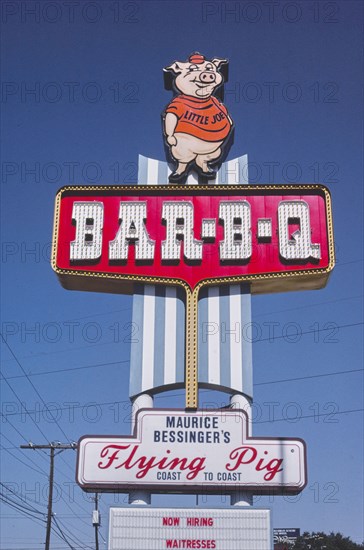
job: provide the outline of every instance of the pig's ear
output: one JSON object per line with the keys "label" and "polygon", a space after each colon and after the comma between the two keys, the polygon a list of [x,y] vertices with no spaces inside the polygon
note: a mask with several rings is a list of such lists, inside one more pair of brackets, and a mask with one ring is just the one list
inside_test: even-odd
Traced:
{"label": "pig's ear", "polygon": [[218,68],[223,64],[227,64],[228,62],[228,60],[226,59],[218,58],[214,58],[213,60],[212,58],[212,63]]}
{"label": "pig's ear", "polygon": [[164,86],[166,90],[173,90],[175,91],[174,83],[176,76],[182,72],[182,68],[179,66],[177,62],[175,62],[169,66],[164,68],[163,70],[164,80]]}
{"label": "pig's ear", "polygon": [[164,68],[164,71],[171,71],[176,74],[178,74],[182,72],[182,68],[179,66],[177,62],[174,62],[173,64],[169,66]]}

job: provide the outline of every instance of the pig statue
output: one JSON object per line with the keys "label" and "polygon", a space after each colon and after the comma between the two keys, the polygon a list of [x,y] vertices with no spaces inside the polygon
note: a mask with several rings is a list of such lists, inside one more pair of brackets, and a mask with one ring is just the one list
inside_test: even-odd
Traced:
{"label": "pig statue", "polygon": [[227,60],[215,58],[210,61],[198,53],[193,53],[186,62],[175,62],[163,70],[172,73],[173,84],[178,94],[166,108],[163,114],[165,138],[173,158],[177,163],[176,169],[169,177],[170,183],[184,183],[193,162],[198,173],[202,176],[208,178],[215,178],[215,171],[209,167],[209,163],[216,163],[223,153],[223,146],[226,142],[233,127],[233,123],[226,108],[212,93],[223,83],[223,77],[219,70],[220,65],[227,63]]}

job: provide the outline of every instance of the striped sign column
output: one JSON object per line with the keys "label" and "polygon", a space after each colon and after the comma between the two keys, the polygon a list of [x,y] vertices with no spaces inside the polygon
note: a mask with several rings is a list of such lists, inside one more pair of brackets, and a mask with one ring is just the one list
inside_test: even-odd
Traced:
{"label": "striped sign column", "polygon": [[[134,338],[131,345],[130,386],[129,394],[132,399],[145,392],[154,393],[184,386],[185,342],[185,317],[184,290],[177,287],[169,287],[150,285],[135,285],[132,320],[135,328]],[[252,354],[251,343],[246,336],[251,320],[250,294],[248,285],[228,285],[203,289],[200,294],[198,312],[198,380],[200,387],[207,387],[223,389],[230,393],[242,393],[252,398]],[[138,184],[151,185],[168,185],[168,177],[172,170],[167,163],[139,156],[138,177]],[[223,163],[214,180],[210,180],[210,184],[231,185],[248,183],[248,172],[247,155]],[[187,185],[195,185],[199,183],[196,174],[190,174],[187,179]]]}

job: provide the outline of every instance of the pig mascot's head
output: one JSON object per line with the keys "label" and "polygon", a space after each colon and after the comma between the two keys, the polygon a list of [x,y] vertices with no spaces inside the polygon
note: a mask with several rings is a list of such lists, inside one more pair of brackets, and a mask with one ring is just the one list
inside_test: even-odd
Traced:
{"label": "pig mascot's head", "polygon": [[172,72],[175,76],[174,82],[174,86],[179,93],[198,98],[207,98],[211,96],[214,91],[223,81],[223,76],[218,70],[220,65],[228,63],[226,59],[215,58],[210,61],[205,59],[203,55],[196,53],[190,56],[188,62],[175,62],[163,70]]}
{"label": "pig mascot's head", "polygon": [[216,172],[210,168],[209,164],[216,164],[222,156],[222,147],[228,140],[231,134],[233,123],[225,106],[213,95],[217,88],[223,83],[224,79],[218,68],[222,65],[227,64],[227,60],[216,58],[209,60],[199,53],[193,53],[185,63],[177,61],[164,69],[166,75],[172,79],[174,91],[178,94],[166,108],[163,114],[165,139],[173,160],[177,162],[176,171],[169,176],[170,183],[184,183],[192,165],[203,178],[215,178]]}

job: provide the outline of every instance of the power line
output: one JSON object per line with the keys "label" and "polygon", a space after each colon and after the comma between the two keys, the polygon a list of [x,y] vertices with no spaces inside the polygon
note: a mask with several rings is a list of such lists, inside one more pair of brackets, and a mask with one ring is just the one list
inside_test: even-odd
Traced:
{"label": "power line", "polygon": [[[21,433],[19,429],[8,419],[10,418],[6,418],[3,413],[0,413],[1,415],[5,420],[18,435],[27,443],[29,439],[25,437],[25,435]],[[28,460],[38,468],[40,468],[37,463],[35,463],[31,458],[27,457]],[[45,451],[42,451],[41,455],[40,455],[42,459],[46,460],[46,459],[44,455],[46,454]],[[12,443],[3,433],[1,434],[8,442]],[[17,450],[20,450],[18,444],[16,447]],[[47,475],[43,470],[43,474],[47,476]],[[47,439],[46,436],[45,439]]]}
{"label": "power line", "polygon": [[57,426],[67,440],[70,441],[69,437],[67,436],[62,428],[59,424],[57,420],[53,415],[51,411],[49,411],[48,407],[43,399],[43,398],[25,371],[19,360],[17,358],[15,354],[12,349],[3,337],[2,333],[0,333],[0,336],[16,362],[20,368],[35,392],[46,408],[51,414],[51,416]]}
{"label": "power line", "polygon": [[[75,371],[108,366],[113,366],[125,363],[129,363],[130,359],[121,360],[110,362],[105,362],[93,365],[88,365],[84,366],[59,369],[54,369],[51,371],[44,371],[31,373],[27,374],[21,366],[17,359],[16,360],[17,364],[22,368],[23,375],[4,376],[0,369],[1,378],[0,380],[9,381],[7,380],[26,378],[33,385],[29,379],[35,376],[50,375],[65,372],[77,372]],[[363,322],[354,323],[343,325],[339,325],[334,322],[329,322],[332,326],[320,328],[310,331],[300,332],[298,336],[327,331],[335,329],[348,328],[362,325]],[[44,352],[40,354],[35,354],[31,356],[25,356],[23,359],[31,358],[32,359],[40,355],[43,356],[51,354],[56,354],[66,352],[72,352],[86,348],[90,348],[90,346],[83,346],[78,348],[48,352]],[[278,339],[287,338],[287,334],[280,336],[271,336],[265,339],[253,339],[253,343],[276,340]],[[270,313],[258,315],[257,317],[270,315]],[[98,345],[110,344],[115,342],[106,342]],[[38,390],[34,387],[36,394]],[[273,313],[281,313],[279,311]],[[3,364],[6,360],[2,360]],[[291,311],[289,310],[281,310],[284,311]]]}
{"label": "power line", "polygon": [[[32,460],[27,456],[27,459],[33,463],[37,467],[34,468],[10,452],[10,450],[0,445],[0,447],[14,458],[27,467],[31,469],[37,473],[48,477],[47,473],[39,469],[38,465]],[[60,498],[73,514],[72,517],[76,517],[83,523],[89,527],[90,525],[79,516],[74,513],[75,512],[61,493]],[[88,515],[85,517],[89,517],[89,511],[87,510],[76,501],[73,501],[73,504],[79,507],[83,511]],[[9,438],[2,434],[5,439],[13,446],[11,449],[20,450],[18,446],[15,446],[13,442]],[[66,478],[73,482],[74,482],[74,479],[70,477],[59,469],[58,468],[58,472]],[[17,431],[24,440],[26,439],[8,420],[9,424]],[[74,472],[68,464],[64,460],[62,456],[58,457]],[[25,448],[29,448],[26,445]]]}
{"label": "power line", "polygon": [[61,528],[58,523],[57,519],[54,516],[54,522],[59,531],[62,538],[66,543],[69,548],[71,548],[71,550],[75,550],[74,548],[69,542],[65,536]]}
{"label": "power line", "polygon": [[[69,547],[69,542],[65,540],[65,539],[52,525],[52,532],[60,539],[66,542],[68,549]],[[74,550],[78,549],[79,548],[83,550],[85,550],[85,545],[80,541],[79,540],[80,546],[73,546]],[[52,550],[55,550],[54,546],[52,546]],[[54,517],[53,519],[55,519]],[[88,548],[90,548],[89,546]]]}
{"label": "power line", "polygon": [[[16,426],[14,426],[7,417],[7,416],[2,413],[0,413],[2,417],[3,417],[5,422],[9,423],[10,425],[17,433],[24,441],[27,441],[27,439],[19,430]],[[24,414],[22,411],[20,414]],[[30,411],[27,411],[27,415],[29,412]],[[46,436],[45,437],[44,435],[45,439],[47,439]],[[1,435],[3,435],[2,433]]]}
{"label": "power line", "polygon": [[93,365],[89,365],[78,367],[58,369],[55,369],[51,371],[44,371],[33,373],[31,373],[26,376],[22,375],[18,375],[7,377],[2,376],[2,379],[7,380],[23,378],[28,377],[39,376],[64,372],[75,372],[81,370],[92,368],[96,368],[106,366],[110,366],[119,365],[123,363],[128,363],[131,361],[128,359],[126,360],[111,362],[107,362]]}
{"label": "power line", "polygon": [[131,305],[130,307],[123,308],[118,310],[114,310],[106,312],[101,313],[97,313],[90,315],[85,316],[72,319],[68,319],[67,321],[64,322],[74,322],[74,321],[86,319],[91,317],[92,318],[98,316],[102,316],[111,314],[116,313],[118,313],[131,310],[132,309]]}
{"label": "power line", "polygon": [[68,527],[66,527],[59,517],[55,518],[57,520],[58,526],[59,528],[61,523],[63,530],[61,531],[66,532],[66,533],[69,539],[74,543],[83,545],[83,548],[88,548],[92,550],[93,550],[93,548],[82,541],[78,539],[78,537],[72,533],[71,532]]}
{"label": "power line", "polygon": [[[331,373],[325,373],[314,375],[309,375],[300,377],[290,378],[254,383],[253,386],[269,385],[279,383],[283,383],[292,382],[311,379],[314,378],[327,377],[341,375],[351,374],[357,372],[363,372],[364,369],[353,369],[349,370],[338,371]],[[127,401],[113,401],[109,402],[101,402],[95,403],[100,407],[108,406],[118,404],[122,404],[130,406],[130,403]],[[184,392],[180,392],[167,395],[155,395],[155,399],[162,398],[166,398],[178,396],[182,396]],[[5,419],[9,416],[15,416],[24,415],[24,412],[13,412],[3,415]],[[86,405],[78,404],[72,404],[72,409],[81,409]],[[57,407],[52,410],[57,411],[62,411],[69,410],[69,407]],[[26,414],[32,414],[38,412],[34,410],[29,410]],[[205,392],[210,391],[201,389],[200,392]]]}
{"label": "power line", "polygon": [[343,411],[339,411],[331,413],[325,412],[327,413],[319,413],[311,415],[301,415],[298,417],[294,419],[281,418],[275,419],[271,419],[259,421],[255,420],[254,423],[256,424],[271,423],[283,421],[292,421],[290,422],[297,421],[303,419],[315,418],[324,416],[325,417],[331,415],[329,416],[334,416],[344,414],[355,413],[364,411],[364,407],[359,409],[355,409]]}
{"label": "power line", "polygon": [[[10,425],[20,436],[24,441],[28,441],[28,439],[11,423],[9,419],[5,417],[6,416],[1,413],[0,413]],[[7,437],[3,434],[1,434],[10,444],[14,445],[12,448],[18,450],[20,450],[18,446],[15,446],[14,443]],[[74,481],[74,479],[69,477],[67,474],[62,471],[63,470],[58,469],[58,472],[62,474],[63,476],[71,481]],[[26,458],[30,461],[38,468],[38,466],[33,460],[28,457]],[[47,477],[49,477],[47,473],[43,471],[41,471],[37,473],[41,473]],[[43,450],[40,456],[46,460],[43,454],[43,453],[48,454],[44,451]],[[30,466],[26,464],[22,461],[20,459],[16,459],[18,460],[27,466],[30,467]],[[66,462],[65,464],[71,469],[71,468]],[[87,512],[84,508],[80,508]],[[63,457],[59,457],[63,460],[64,462]],[[8,450],[6,449],[3,447],[4,450]],[[15,456],[13,455],[15,459],[16,457]],[[24,413],[19,413],[22,414]]]}
{"label": "power line", "polygon": [[[68,518],[64,514],[60,514],[56,514],[58,520],[64,527],[64,529],[67,529],[69,533],[71,532],[70,528],[65,526],[65,524],[71,524],[73,528],[74,526],[69,519],[64,518]],[[85,541],[89,536],[91,540],[91,538],[90,534],[85,532],[80,529],[78,525],[77,526],[77,535],[81,535],[85,537]],[[88,514],[87,517],[90,518],[90,514]],[[68,517],[72,517],[74,520],[74,516],[68,516]],[[87,526],[90,527],[90,523],[88,523]],[[91,550],[95,550],[92,547]],[[72,536],[75,537],[75,535]],[[89,543],[92,544],[92,542]]]}
{"label": "power line", "polygon": [[[11,391],[18,401],[20,404],[22,406],[20,407],[25,409],[26,413],[28,413],[28,412],[24,404],[19,397],[16,392],[12,387],[10,383],[1,375],[4,380]],[[47,439],[47,437],[46,436],[39,426],[37,422],[31,417],[31,419],[34,424],[46,441]]]}
{"label": "power line", "polygon": [[[87,514],[87,517],[89,517],[89,512],[82,506],[77,502],[75,501],[72,503],[74,504]],[[71,512],[73,512],[72,508],[69,504],[65,499],[61,493],[61,500],[63,500],[64,504],[68,507]],[[90,524],[88,523],[83,519],[79,516],[76,516],[79,520],[87,526],[90,527]]]}
{"label": "power line", "polygon": [[[17,460],[23,464],[36,472],[48,477],[47,473],[39,469],[38,465],[32,460],[28,456],[27,459],[31,462],[37,467],[35,469],[14,455],[6,448],[1,447]],[[11,423],[9,419],[5,419],[10,425],[20,436],[25,442],[28,439]],[[66,473],[59,469],[57,471],[67,479],[74,482],[74,478],[70,478]],[[78,502],[74,501],[74,504],[87,514],[90,513],[85,508],[81,506]],[[61,499],[71,511],[75,515],[72,509],[68,503],[65,499],[61,493]],[[15,445],[9,438],[2,434],[2,435],[11,445]],[[59,458],[74,472],[68,464],[64,460],[62,456]],[[90,525],[77,516],[83,523],[84,523],[88,526]],[[42,451],[41,457],[45,459],[44,455],[45,451]],[[14,446],[13,449],[20,450],[18,446]]]}
{"label": "power line", "polygon": [[[33,467],[28,464],[13,454],[12,452],[1,445],[0,444],[0,448],[5,451],[16,460],[21,463],[28,468],[32,469],[32,470],[41,475],[45,475],[47,478],[47,474],[39,469]],[[7,439],[5,435],[4,437],[4,434],[2,434],[5,439]]]}
{"label": "power line", "polygon": [[[38,471],[37,469],[33,468],[14,455],[8,451],[7,450],[8,453],[26,466],[30,468],[38,473],[42,473],[42,475],[46,475],[45,472]],[[26,441],[26,439],[16,427],[7,419],[9,423],[18,434]],[[62,494],[61,498],[69,508],[72,512],[72,509],[68,504],[64,498]],[[82,507],[81,507],[76,501],[75,504],[79,506],[83,511],[87,511]],[[50,448],[47,446],[38,446],[38,448]],[[64,474],[63,473],[64,476],[72,481],[70,477]],[[11,443],[9,439],[5,436],[4,437]],[[74,447],[76,445],[74,444],[70,444]],[[31,462],[37,466],[32,460]],[[29,448],[26,445],[25,448]],[[42,431],[40,430],[43,435],[44,435]],[[34,444],[32,447],[35,448]],[[45,435],[45,439],[47,439]],[[19,401],[21,404],[20,400]]]}
{"label": "power line", "polygon": [[302,306],[298,306],[293,308],[284,309],[261,314],[253,315],[254,318],[276,314],[304,309],[308,309],[314,307],[319,307],[319,306],[331,304],[354,299],[362,298],[363,294],[360,295],[347,297],[334,300],[325,301],[321,302],[318,302],[314,304],[310,304]]}
{"label": "power line", "polygon": [[[29,504],[28,500],[23,498],[20,495],[5,484],[1,482],[0,481],[0,485],[3,487],[18,499],[24,507],[29,507],[29,509],[34,511],[40,514],[44,515],[44,512],[40,511],[30,504]],[[2,495],[9,499],[11,498],[6,496],[8,495]],[[29,499],[30,500],[35,503],[36,503],[36,501]]]}
{"label": "power line", "polygon": [[[114,401],[110,402],[99,402],[91,403],[100,407],[103,406],[119,404],[127,405],[127,407],[123,409],[126,411],[129,410],[127,409],[132,410],[130,408],[131,406],[129,401]],[[4,418],[6,418],[6,420],[8,416],[15,416],[24,415],[25,413],[23,412],[15,412],[11,413],[7,413],[6,415],[3,414]],[[62,411],[69,410],[70,407],[56,407],[52,409],[55,411]],[[77,405],[72,403],[72,409],[81,409],[85,407],[86,405],[79,404]],[[38,412],[35,410],[31,410],[26,412],[26,414],[32,414]],[[86,404],[90,406],[90,403]],[[7,421],[10,423],[9,419]]]}
{"label": "power line", "polygon": [[[57,513],[57,518],[62,518],[64,522],[65,521],[68,519],[75,519],[75,515],[73,514],[69,514],[67,515],[62,513],[62,514]],[[13,519],[19,516],[3,515],[2,514],[2,518],[11,519]],[[89,517],[89,514],[86,515],[88,516],[82,516],[82,517]],[[77,518],[81,517],[81,516],[76,516],[78,517]]]}
{"label": "power line", "polygon": [[67,449],[74,449],[76,445],[75,443],[71,444],[59,444],[39,445],[35,445],[31,443],[27,445],[21,445],[22,449],[50,449],[50,463],[49,484],[48,505],[47,520],[46,535],[45,550],[50,550],[50,539],[52,524],[52,515],[53,493],[54,471],[54,467],[55,449],[59,450],[57,454]]}
{"label": "power line", "polygon": [[[319,332],[332,331],[334,327],[334,329],[350,328],[363,325],[364,323],[364,322],[357,322],[359,323],[354,323],[343,325],[339,325],[332,323],[334,326],[319,328],[316,329],[311,331],[304,331],[300,332],[297,336],[301,337],[303,335],[311,334],[315,334]],[[268,341],[276,340],[284,338],[285,340],[287,337],[286,333],[285,335],[276,336],[272,336],[267,338],[259,339],[254,340],[254,343],[258,343]]]}
{"label": "power line", "polygon": [[[63,353],[67,353],[81,350],[94,348],[98,346],[102,346],[106,345],[115,344],[117,343],[120,347],[124,342],[117,342],[111,340],[109,341],[103,342],[90,344],[83,346],[76,347],[71,349],[69,348],[61,350],[56,350],[48,352],[44,352],[36,354],[25,356],[21,359],[33,358],[41,356],[43,357],[47,355],[51,355]],[[5,360],[2,361],[5,362]]]}
{"label": "power line", "polygon": [[[263,314],[259,314],[253,317],[258,317],[270,315],[277,313],[279,313],[315,307],[328,304],[335,303],[348,300],[361,298],[364,295],[359,295],[338,299],[325,301],[303,306],[299,306],[292,308],[281,310],[269,312]],[[33,354],[30,356],[25,356],[21,359],[33,358],[46,355],[64,353],[97,346],[115,343],[116,342],[105,342],[83,346],[71,349],[67,349],[59,350],[48,352],[43,352],[39,354]],[[95,316],[107,315],[111,313],[116,313],[119,311],[125,311],[132,308],[127,308],[119,310],[115,310],[103,313],[97,313],[93,315],[86,316],[71,320],[72,321],[78,320]],[[353,263],[361,262],[364,260],[360,260],[339,264],[341,265],[345,265]],[[69,322],[68,320],[63,322]],[[7,360],[3,360],[4,363]]]}
{"label": "power line", "polygon": [[27,512],[35,517],[34,514],[38,514],[38,516],[40,515],[44,517],[45,513],[31,506],[25,506],[24,504],[20,503],[6,495],[2,493],[0,493],[0,497],[3,501],[4,502],[15,507],[20,511],[22,511]]}
{"label": "power line", "polygon": [[[113,366],[119,364],[127,363],[131,360],[127,359],[122,361],[108,362],[92,365],[87,365],[79,367],[57,369],[50,371],[44,371],[37,373],[26,374],[22,368],[24,375],[19,375],[6,377],[3,374],[1,379],[5,381],[18,378],[28,378],[35,376],[50,375],[62,372],[74,372],[78,370],[83,370],[91,368],[98,368],[104,366]],[[326,327],[318,328],[311,331],[304,331],[299,333],[299,336],[310,334],[315,334],[319,332],[331,331],[334,329],[348,328],[363,325],[364,323],[362,322],[343,325],[337,325]],[[263,338],[254,340],[254,343],[283,339],[287,339],[287,335],[280,335],[278,336],[271,336],[267,338]],[[290,310],[281,310],[285,312]],[[54,354],[58,352],[50,352]],[[269,315],[268,313],[263,315]],[[67,440],[69,438],[65,436]]]}
{"label": "power line", "polygon": [[20,507],[15,505],[8,501],[8,499],[3,498],[3,495],[0,495],[0,501],[1,501],[5,504],[14,509],[28,518],[35,520],[39,522],[46,523],[46,520],[40,518]]}
{"label": "power line", "polygon": [[[0,445],[0,448],[5,451],[22,464],[27,467],[39,474],[43,475],[48,478],[49,475],[37,468],[34,468],[13,454],[7,449]],[[74,511],[62,494],[61,493],[60,498],[69,509],[72,513],[72,518],[77,518],[83,523],[90,528],[90,524],[88,523],[78,515]],[[77,506],[84,512],[88,515],[84,517],[89,517],[89,512],[82,506],[77,502],[73,500],[73,504]],[[73,481],[73,479],[68,476],[63,472],[59,468],[57,473],[59,473],[69,480]],[[14,445],[12,441],[10,441],[7,437],[2,434],[5,439],[11,444]],[[18,446],[13,446],[12,449],[19,450]],[[27,459],[37,466],[28,456]]]}
{"label": "power line", "polygon": [[335,268],[340,267],[344,265],[347,265],[355,263],[360,263],[364,261],[364,259],[357,259],[359,260],[355,260],[346,262],[342,262],[336,263]]}
{"label": "power line", "polygon": [[[7,451],[10,455],[23,464],[27,467],[42,475],[48,478],[48,474],[42,470],[40,468],[34,461],[27,456],[27,458],[30,462],[36,466],[36,468],[34,468],[19,458],[12,454],[9,450],[2,446],[3,450]],[[11,423],[9,419],[5,419],[10,425],[20,436],[25,442],[28,439]],[[73,482],[75,479],[71,478],[61,470],[59,469],[57,471],[67,479]],[[12,449],[20,450],[18,446],[15,446],[13,442],[3,434],[2,435],[10,444],[14,445]],[[75,500],[74,504],[78,506],[82,510],[87,513],[89,512],[84,508],[77,502]],[[61,494],[61,498],[73,513],[72,509]],[[45,456],[42,454],[46,451],[42,451],[41,457],[45,459]],[[59,457],[64,461],[62,456]]]}
{"label": "power line", "polygon": [[[57,538],[62,538],[66,543],[69,548],[73,548],[74,550],[77,548],[82,548],[83,550],[86,548],[90,548],[92,547],[86,545],[81,541],[74,536],[75,535],[70,534],[70,532],[67,528],[67,533],[69,538],[73,541],[74,540],[76,540],[76,546],[72,546],[69,541],[68,541],[64,532],[61,528],[59,524],[60,522],[59,517],[58,519],[54,516],[53,518],[54,522],[60,533],[57,532],[54,527],[52,527],[52,531],[59,537]],[[54,547],[51,549],[54,550]],[[77,545],[80,544],[80,546]]]}
{"label": "power line", "polygon": [[303,380],[316,378],[333,376],[338,375],[351,373],[358,372],[364,372],[364,369],[352,369],[352,370],[333,372],[335,373],[326,373],[314,375],[310,375],[302,377],[290,378],[278,380],[264,382],[256,383],[252,384],[255,386],[268,385],[273,385],[271,384],[290,382],[295,381],[299,381]]}

